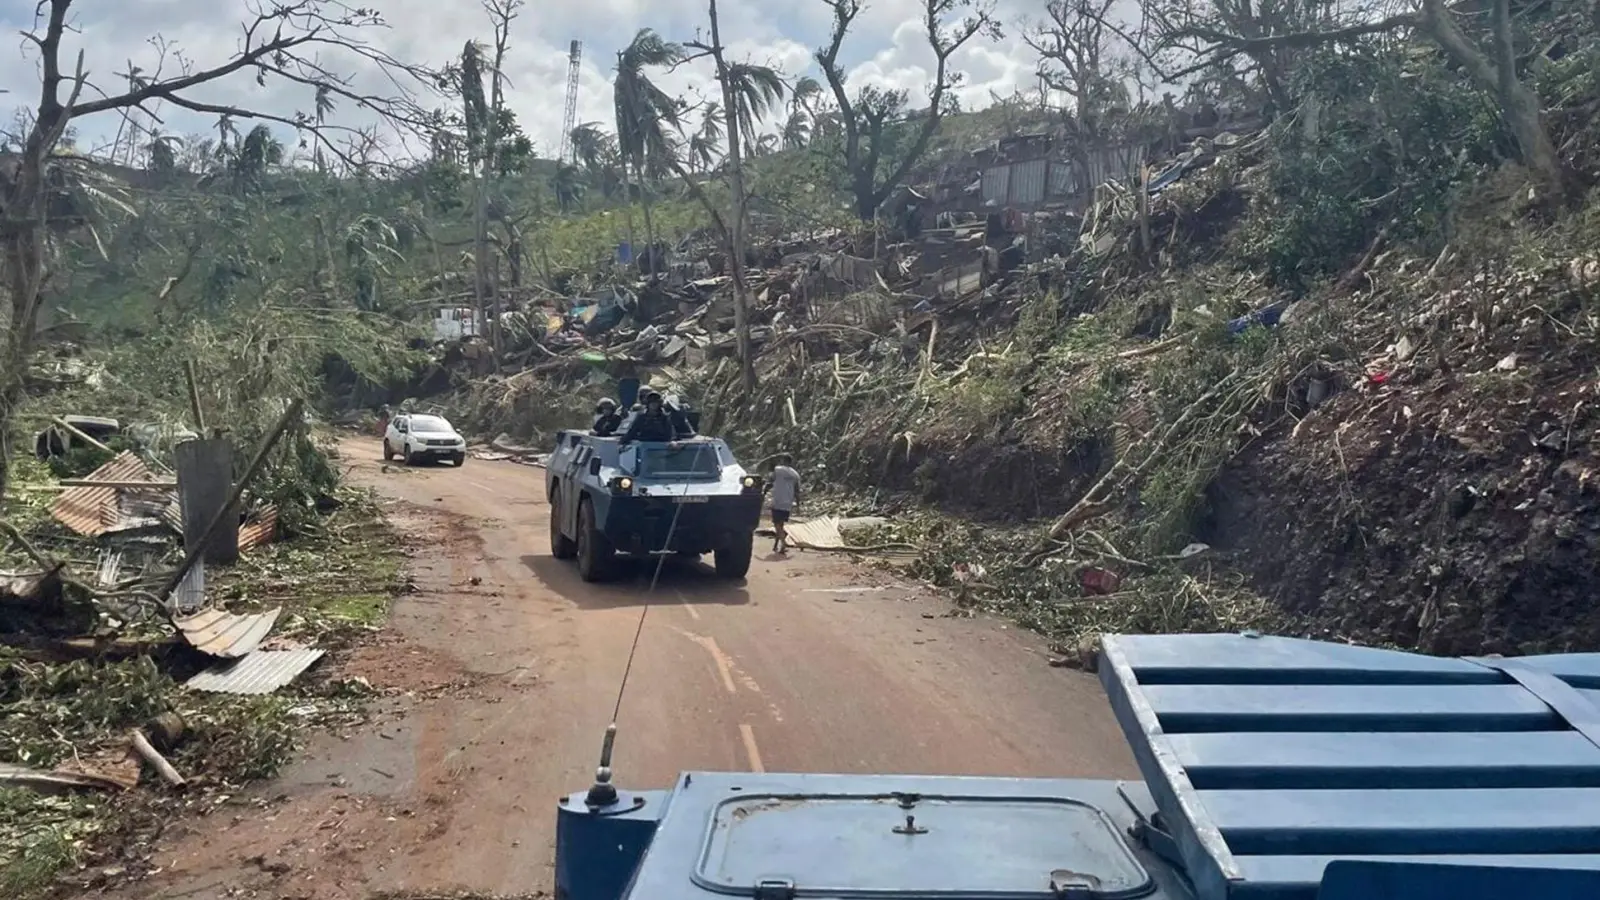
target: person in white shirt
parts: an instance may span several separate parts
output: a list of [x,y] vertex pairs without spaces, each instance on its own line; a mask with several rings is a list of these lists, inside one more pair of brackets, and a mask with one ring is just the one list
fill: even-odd
[[791,457],[787,454],[779,454],[775,459],[775,464],[768,486],[771,492],[771,520],[775,529],[774,552],[781,554],[787,552],[786,524],[799,500],[801,484],[799,474],[791,465]]

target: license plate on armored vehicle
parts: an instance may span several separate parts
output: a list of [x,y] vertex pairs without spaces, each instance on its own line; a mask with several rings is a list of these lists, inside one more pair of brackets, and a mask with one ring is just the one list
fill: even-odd
[[709,497],[705,495],[688,495],[686,496],[679,496],[674,498],[674,503],[683,504],[687,504],[708,503]]

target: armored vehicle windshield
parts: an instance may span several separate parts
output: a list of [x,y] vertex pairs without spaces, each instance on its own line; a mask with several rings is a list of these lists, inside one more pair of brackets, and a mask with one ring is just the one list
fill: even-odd
[[635,477],[701,479],[720,477],[722,465],[716,445],[707,442],[682,445],[678,447],[648,446],[638,448],[632,460],[632,470]]

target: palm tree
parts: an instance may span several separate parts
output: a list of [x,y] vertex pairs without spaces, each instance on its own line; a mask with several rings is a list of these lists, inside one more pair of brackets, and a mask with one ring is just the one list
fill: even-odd
[[782,131],[782,142],[785,149],[801,149],[809,143],[813,132],[813,123],[816,115],[815,104],[822,93],[822,86],[817,80],[809,76],[804,76],[798,79],[790,93],[789,115]]
[[701,126],[689,140],[689,156],[688,161],[692,169],[709,170],[714,166],[721,153],[720,146],[725,136],[724,115],[720,104],[711,102],[706,105]]
[[757,124],[781,103],[786,87],[779,73],[772,68],[748,63],[734,63],[727,66],[727,75],[736,106],[736,115],[743,143],[752,147],[758,142]]
[[149,133],[149,140],[145,148],[148,160],[147,165],[150,172],[164,178],[176,172],[178,168],[177,148],[183,145],[182,137],[163,134],[159,128],[154,128]]
[[795,84],[791,92],[791,112],[804,110],[807,114],[815,112],[813,104],[822,93],[822,86],[817,80],[809,76],[802,76]]
[[620,158],[616,142],[611,134],[603,130],[599,122],[590,122],[575,126],[570,135],[575,157],[589,177],[591,184],[599,188],[603,195],[609,198],[615,196],[622,182],[619,172]]
[[386,220],[370,214],[362,214],[344,232],[345,262],[354,269],[357,294],[355,301],[357,308],[366,311],[375,311],[380,307],[379,290],[379,276],[390,274],[388,264],[392,260],[404,260],[397,247],[399,240],[396,230]]
[[281,164],[284,158],[284,147],[265,124],[260,124],[252,128],[235,146],[228,164],[237,188],[243,191],[249,191],[259,186],[269,167]]
[[584,186],[581,180],[579,167],[563,163],[558,165],[557,172],[550,178],[550,187],[563,213],[569,211],[581,201],[584,193]]
[[805,111],[792,111],[782,130],[782,145],[784,149],[795,150],[804,148],[809,142],[811,135],[811,123]]
[[[647,171],[664,166],[674,152],[667,135],[667,128],[680,129],[683,104],[660,89],[646,76],[646,68],[674,65],[683,59],[684,51],[680,45],[664,40],[653,29],[645,28],[639,31],[631,43],[619,53],[614,84],[614,105],[618,148],[625,167],[631,167],[643,191]],[[654,233],[648,196],[645,192],[643,199],[647,239],[654,243]]]

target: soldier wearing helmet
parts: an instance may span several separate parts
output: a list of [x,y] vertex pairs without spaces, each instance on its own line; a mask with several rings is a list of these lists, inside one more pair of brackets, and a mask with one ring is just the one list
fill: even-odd
[[611,398],[603,398],[595,407],[595,418],[592,430],[596,436],[606,437],[614,435],[623,418],[617,412],[617,405]]

